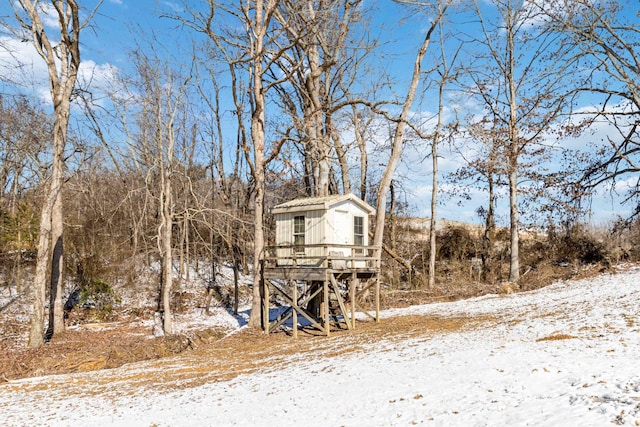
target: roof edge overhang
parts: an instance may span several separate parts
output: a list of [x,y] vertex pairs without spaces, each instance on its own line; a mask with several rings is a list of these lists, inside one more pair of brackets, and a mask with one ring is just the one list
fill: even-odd
[[280,204],[271,209],[272,214],[290,213],[306,211],[322,210],[325,211],[340,203],[347,201],[351,201],[359,206],[370,215],[374,213],[375,209],[352,193],[341,195],[336,195],[323,197],[307,198],[303,198],[297,199]]

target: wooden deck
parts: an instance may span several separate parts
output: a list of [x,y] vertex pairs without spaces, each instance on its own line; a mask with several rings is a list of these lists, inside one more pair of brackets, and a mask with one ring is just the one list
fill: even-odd
[[369,268],[341,269],[335,269],[319,267],[297,267],[284,266],[280,267],[264,267],[264,279],[308,281],[320,281],[329,280],[329,276],[332,275],[340,280],[350,278],[355,274],[358,279],[362,280],[366,280],[375,276],[379,273],[379,269]]

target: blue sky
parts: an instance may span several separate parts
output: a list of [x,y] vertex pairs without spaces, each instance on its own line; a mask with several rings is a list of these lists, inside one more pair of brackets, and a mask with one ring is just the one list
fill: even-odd
[[[191,54],[191,33],[181,29],[176,21],[159,16],[164,13],[170,13],[180,10],[176,3],[161,1],[129,0],[104,0],[94,20],[94,28],[85,29],[82,35],[83,77],[86,81],[90,79],[93,88],[108,86],[112,77],[119,71],[127,72],[131,64],[129,53],[132,49],[143,48],[151,43],[161,46],[161,50],[177,60]],[[381,38],[387,43],[381,51],[381,63],[396,79],[395,91],[401,96],[406,89],[416,48],[420,42],[428,23],[428,16],[410,12],[392,1],[380,1],[373,4],[378,8],[373,18],[374,24],[383,24],[387,28],[379,33]],[[403,185],[400,193],[409,206],[409,213],[418,216],[427,216],[430,197],[431,161],[426,156],[427,146],[406,146],[405,160],[396,174]],[[26,86],[22,89],[43,99],[47,98],[47,88],[44,68],[29,45],[19,44],[10,44],[15,50],[12,54],[31,64],[21,76]],[[460,205],[456,200],[443,199],[437,215],[447,219],[480,222],[474,211],[479,207],[486,205],[486,194],[471,191],[472,198]],[[594,200],[592,222],[599,224],[627,212],[628,208],[619,206],[618,199],[605,190]],[[441,150],[441,176],[456,169],[462,160],[444,146]],[[433,99],[426,93],[420,102],[416,102],[414,108],[415,114],[429,116],[434,112]],[[0,17],[11,13],[6,1],[0,4]],[[378,164],[385,163],[384,154],[374,159]],[[0,61],[8,62],[6,52],[0,52]],[[461,17],[452,25],[467,26]],[[502,213],[506,212],[503,199],[500,203]],[[94,3],[84,2],[87,8]],[[380,137],[381,144],[385,135]]]

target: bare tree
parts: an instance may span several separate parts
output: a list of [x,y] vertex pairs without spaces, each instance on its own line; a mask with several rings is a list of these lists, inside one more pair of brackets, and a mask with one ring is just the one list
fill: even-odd
[[287,132],[295,129],[298,141],[290,137],[300,148],[304,170],[303,174],[309,196],[321,196],[339,192],[339,181],[343,192],[351,192],[351,183],[347,153],[348,148],[342,137],[340,122],[345,121],[347,107],[365,102],[364,96],[357,94],[354,83],[363,79],[363,63],[376,45],[376,40],[366,39],[366,17],[368,12],[363,6],[361,1],[282,1],[275,16],[281,26],[285,29],[290,47],[278,63],[278,68],[271,71],[275,76],[289,73],[287,84],[275,86],[283,109],[293,120]]
[[485,280],[490,279],[490,274],[495,271],[493,249],[496,231],[496,215],[495,211],[498,187],[505,184],[505,164],[500,159],[504,157],[502,153],[504,147],[502,143],[506,138],[506,131],[494,123],[494,118],[490,116],[479,121],[475,116],[469,119],[469,124],[466,131],[474,147],[464,146],[458,152],[465,163],[447,177],[452,184],[455,192],[460,191],[463,198],[469,198],[469,189],[487,190],[487,204],[478,208],[477,212],[485,223],[485,229],[482,241],[482,250],[481,254],[482,266],[482,275]]
[[575,135],[597,127],[602,128],[604,123],[609,131],[604,141],[594,141],[595,149],[588,153],[587,162],[573,187],[573,196],[582,196],[605,183],[614,187],[617,182],[626,181],[630,182],[622,201],[636,203],[631,218],[640,216],[640,180],[636,179],[640,171],[640,131],[638,127],[640,120],[640,54],[637,47],[640,40],[640,29],[635,10],[630,10],[631,5],[624,2],[595,2],[587,0],[563,1],[551,3],[547,0],[533,0],[532,3],[540,13],[544,15],[550,28],[564,35],[563,44],[573,47],[571,54],[579,65],[574,72],[576,83],[575,92],[580,95],[586,95],[585,104],[567,131]]
[[[440,54],[439,59],[441,63],[437,68],[438,105],[437,112],[436,121],[431,140],[432,181],[431,202],[430,207],[431,213],[430,217],[429,240],[429,256],[428,284],[431,288],[435,286],[436,268],[436,241],[437,203],[439,191],[438,172],[438,147],[446,137],[445,132],[445,89],[452,81],[456,79],[456,71],[453,67],[457,58],[460,48],[454,52],[450,61],[446,50],[445,41],[446,38],[443,29],[442,21],[439,21],[439,28],[440,35],[439,40]],[[451,126],[455,132],[458,126]]]
[[[35,277],[33,313],[28,345],[32,347],[40,347],[44,342],[43,319],[47,274],[50,269],[50,309],[48,335],[59,333],[64,329],[61,294],[63,282],[63,212],[62,189],[64,181],[64,159],[71,106],[71,102],[80,64],[80,33],[91,21],[93,15],[100,3],[82,21],[80,17],[80,8],[76,0],[52,0],[48,1],[28,0],[12,0],[11,3],[19,28],[13,28],[13,33],[21,39],[31,39],[36,50],[45,63],[47,68],[54,110],[53,151],[51,174],[40,218],[40,229]],[[59,25],[59,42],[51,39],[43,23],[44,16],[49,13],[55,17]]]
[[[171,306],[171,300],[173,281],[173,225],[177,218],[175,190],[180,179],[186,172],[179,167],[177,149],[179,144],[190,145],[190,127],[186,116],[189,112],[186,107],[187,93],[190,78],[182,75],[180,71],[173,66],[170,59],[134,54],[137,74],[136,78],[141,97],[134,97],[134,101],[140,106],[138,117],[139,131],[138,152],[148,161],[147,186],[157,202],[157,246],[161,261],[161,267],[158,308],[162,321],[162,329],[165,334],[173,334]],[[183,150],[182,154],[186,154],[187,163],[191,156]]]
[[[254,280],[252,308],[249,325],[253,327],[261,327],[260,292],[259,284],[261,279],[260,265],[265,245],[265,235],[263,222],[266,170],[270,161],[276,157],[282,142],[269,146],[266,142],[266,116],[267,94],[279,81],[269,81],[266,77],[271,67],[280,57],[286,47],[282,48],[276,43],[281,33],[272,25],[274,15],[281,0],[246,0],[239,4],[232,2],[209,2],[203,10],[187,7],[188,17],[178,18],[187,26],[206,35],[212,42],[211,49],[219,53],[228,65],[232,95],[238,127],[238,139],[250,173],[253,205],[253,276]],[[239,77],[241,73],[247,77],[246,86]],[[249,117],[249,132],[245,122],[248,108]],[[247,94],[246,100],[243,94]]]
[[[202,13],[190,9],[191,19],[183,20],[187,25],[207,35],[212,41],[214,46],[226,59],[231,77],[232,93],[238,125],[238,139],[252,176],[253,220],[254,235],[253,242],[253,276],[254,282],[252,308],[249,323],[250,327],[260,327],[261,317],[260,283],[261,279],[260,263],[263,255],[265,240],[263,217],[264,213],[265,176],[266,167],[271,155],[266,153],[265,131],[266,121],[266,97],[269,87],[264,78],[271,63],[278,58],[276,53],[274,58],[269,55],[270,40],[278,36],[268,33],[279,0],[248,0],[239,5],[210,2],[208,8]],[[234,29],[227,31],[222,28],[214,28],[216,13],[235,19],[244,27],[244,32]],[[246,108],[241,93],[246,91],[249,95],[247,103],[250,107],[250,144],[248,139],[244,121]],[[249,90],[238,81],[237,72],[246,69],[249,81]]]
[[540,22],[541,13],[528,5],[510,0],[498,0],[493,3],[497,10],[496,20],[486,20],[477,3],[476,8],[482,28],[482,38],[477,41],[484,47],[483,52],[476,52],[479,66],[472,74],[473,86],[470,90],[478,95],[493,118],[489,121],[505,131],[504,151],[509,192],[510,238],[510,266],[509,281],[516,282],[520,276],[519,233],[519,195],[521,191],[521,178],[526,177],[527,162],[523,159],[545,154],[540,144],[548,134],[549,126],[558,120],[566,105],[567,100],[564,88],[568,63],[564,61],[563,46],[558,43],[559,37],[557,33],[547,30]]
[[[432,39],[433,34],[437,29],[451,3],[451,0],[437,0],[433,2],[420,2],[421,6],[432,8],[434,15],[414,60],[411,80],[399,116],[394,120],[396,124],[391,143],[391,152],[380,181],[377,192],[376,205],[376,224],[373,245],[382,247],[386,213],[387,195],[396,169],[401,157],[405,139],[405,134],[418,87],[422,77],[422,63]],[[417,3],[412,1],[407,3]]]
[[0,205],[13,215],[18,203],[18,196],[27,186],[28,181],[32,186],[37,183],[32,159],[39,158],[44,149],[44,143],[47,134],[51,132],[49,119],[43,111],[35,106],[24,96],[13,96],[0,94]]
[[368,108],[359,108],[355,105],[352,105],[352,113],[351,117],[353,128],[355,141],[360,157],[360,178],[359,193],[362,200],[367,200],[368,184],[368,172],[369,166],[368,149],[367,144],[371,138],[370,132],[373,127],[373,123],[377,115]]
[[8,254],[13,254],[13,262],[11,268],[11,275],[18,293],[22,292],[22,266],[23,250],[30,247],[35,223],[34,212],[23,194],[28,190],[36,188],[40,184],[37,160],[44,152],[46,139],[51,132],[51,120],[42,110],[31,103],[25,96],[0,95],[0,209],[3,213],[0,223],[2,228],[4,251]]

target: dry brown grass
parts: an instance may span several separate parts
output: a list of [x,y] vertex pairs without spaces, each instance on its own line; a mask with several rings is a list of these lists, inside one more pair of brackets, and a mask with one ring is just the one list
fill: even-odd
[[[535,268],[526,268],[520,279],[517,283],[512,283],[505,280],[492,283],[483,282],[475,279],[469,274],[468,269],[452,268],[448,275],[437,278],[435,286],[430,289],[426,284],[426,277],[422,278],[423,283],[413,289],[402,289],[390,288],[381,293],[381,303],[383,307],[405,307],[428,303],[465,299],[490,294],[507,294],[538,289],[560,280],[580,279],[594,277],[607,271],[608,267],[598,264],[580,267],[564,267],[547,262],[538,264]],[[506,278],[509,274],[505,271],[502,275]]]
[[561,340],[574,339],[578,337],[572,335],[561,333],[557,333],[559,334],[554,334],[544,337],[539,338],[535,341],[537,342],[546,341],[554,341]]
[[[318,336],[311,331],[301,330],[297,340],[282,332],[266,335],[260,331],[247,329],[225,337],[223,331],[210,330],[192,334],[165,338],[149,338],[149,332],[138,326],[124,324],[112,329],[70,331],[39,349],[0,349],[0,378],[5,381],[20,378],[52,374],[71,373],[113,368],[129,363],[145,360],[157,360],[157,368],[166,374],[151,378],[147,375],[133,372],[119,378],[132,386],[159,387],[170,381],[173,387],[188,387],[211,381],[229,380],[239,375],[274,369],[287,363],[293,359],[299,360],[311,355],[329,357],[364,351],[373,343],[383,340],[392,341],[455,331],[475,325],[489,319],[449,318],[418,316],[402,316],[383,320],[379,323],[371,322],[358,322],[354,331],[334,330],[329,338]],[[105,388],[107,384],[95,383],[95,391]]]
[[0,382],[18,378],[65,373],[80,372],[112,368],[136,361],[156,359],[178,354],[189,348],[193,348],[197,342],[205,342],[219,339],[225,332],[221,330],[204,330],[190,336],[183,335],[171,337],[150,338],[149,330],[136,324],[123,323],[107,329],[101,330],[82,329],[78,330],[69,330],[37,349],[21,348],[7,345],[0,349]]

